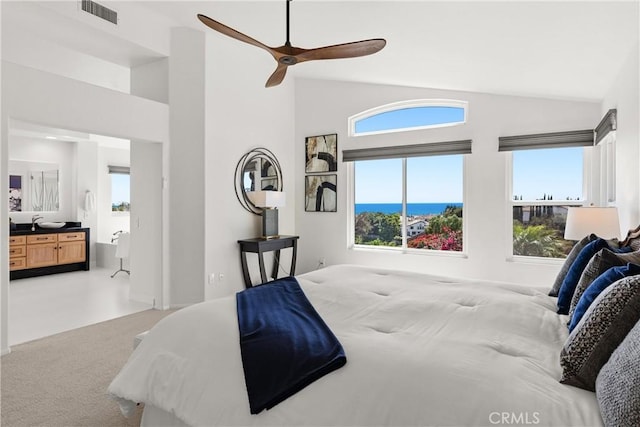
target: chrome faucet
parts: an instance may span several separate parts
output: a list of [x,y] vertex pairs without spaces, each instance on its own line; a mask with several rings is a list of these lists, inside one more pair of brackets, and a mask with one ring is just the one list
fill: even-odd
[[32,224],[31,231],[35,231],[35,228],[36,220],[45,218],[42,216],[37,215],[33,215],[32,218]]

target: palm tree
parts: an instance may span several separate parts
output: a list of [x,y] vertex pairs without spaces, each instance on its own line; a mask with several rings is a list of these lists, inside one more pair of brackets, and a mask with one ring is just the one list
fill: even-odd
[[558,236],[556,231],[543,225],[525,226],[514,220],[513,233],[513,251],[514,255],[534,256],[558,258],[566,256],[563,246],[563,242]]

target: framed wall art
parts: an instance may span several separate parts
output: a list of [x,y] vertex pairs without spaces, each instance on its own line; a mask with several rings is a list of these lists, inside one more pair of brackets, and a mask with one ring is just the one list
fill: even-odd
[[22,212],[22,176],[18,175],[9,175],[9,212]]
[[305,156],[306,160],[305,169],[305,173],[312,173],[333,172],[337,171],[337,134],[326,134],[328,135],[311,136],[305,138]]
[[305,178],[305,211],[310,212],[337,212],[337,174],[319,174],[317,175],[307,175]]

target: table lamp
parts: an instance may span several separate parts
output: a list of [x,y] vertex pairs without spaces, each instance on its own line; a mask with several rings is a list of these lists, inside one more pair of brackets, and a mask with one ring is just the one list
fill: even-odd
[[262,238],[269,239],[278,237],[278,212],[277,208],[285,206],[286,197],[284,192],[278,191],[255,191],[246,193],[250,201],[257,207],[263,208],[262,213]]
[[606,239],[619,238],[620,234],[620,228],[618,216],[618,212],[616,207],[569,207],[567,215],[564,239],[577,241],[592,233],[602,238]]

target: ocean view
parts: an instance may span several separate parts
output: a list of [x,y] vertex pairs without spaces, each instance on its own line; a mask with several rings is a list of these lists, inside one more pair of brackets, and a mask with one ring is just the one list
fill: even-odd
[[[445,210],[447,206],[455,206],[460,207],[464,204],[451,202],[452,203],[407,203],[407,216],[433,215],[441,214]],[[361,203],[359,204],[355,204],[355,214],[357,215],[364,212],[379,212],[387,214],[396,213],[401,213],[402,205],[401,203]]]

